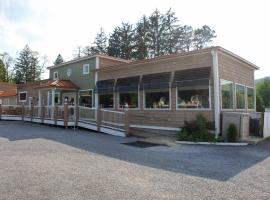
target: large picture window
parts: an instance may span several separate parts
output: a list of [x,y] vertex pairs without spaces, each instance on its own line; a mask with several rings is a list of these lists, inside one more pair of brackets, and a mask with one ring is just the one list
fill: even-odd
[[99,97],[99,105],[103,108],[114,108],[114,95],[112,94],[100,94]]
[[94,105],[92,104],[93,98],[93,94],[92,90],[88,91],[80,91],[80,98],[79,105],[82,106],[87,107],[91,107]]
[[153,90],[145,91],[145,108],[150,109],[169,109],[170,107],[170,94],[169,89],[164,89],[162,90]]
[[239,109],[245,109],[245,86],[237,84],[236,83],[235,89],[236,87],[235,91],[236,89],[235,94],[236,92],[236,108]]
[[247,87],[247,99],[248,109],[255,109],[255,99],[254,99],[255,97],[254,92],[254,88]]
[[234,108],[233,101],[234,103],[233,96],[233,92],[234,94],[233,90],[234,92],[233,82],[224,80],[221,80],[221,84],[222,100],[222,109],[232,109]]
[[209,96],[209,86],[205,85],[207,86],[196,86],[182,87],[178,88],[177,93],[178,93],[177,104],[178,108],[182,108],[201,109],[207,109],[210,107]]
[[126,92],[124,93],[119,93],[119,108],[138,108],[138,92]]

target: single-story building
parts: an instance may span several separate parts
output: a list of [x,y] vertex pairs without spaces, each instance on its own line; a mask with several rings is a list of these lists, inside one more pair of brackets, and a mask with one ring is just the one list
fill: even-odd
[[129,110],[131,123],[133,127],[142,128],[149,128],[161,130],[175,130],[183,126],[185,121],[194,120],[198,114],[202,114],[215,124],[215,129],[216,133],[220,133],[220,127],[221,117],[223,112],[256,112],[254,71],[260,68],[235,54],[221,47],[211,47],[205,49],[194,51],[163,56],[137,61],[130,61],[103,55],[97,55],[84,57],[59,64],[48,68],[50,71],[50,79],[31,84],[18,85],[18,103],[28,104],[32,102],[36,105],[43,105],[52,106],[56,104],[61,105],[66,102],[70,105],[79,105],[85,107],[99,107],[119,111]]
[[184,121],[194,120],[198,114],[202,114],[215,123],[216,134],[220,132],[220,125],[221,117],[223,112],[256,112],[255,93],[254,71],[260,68],[235,54],[221,47],[211,47],[202,50],[176,54],[111,66],[94,70],[98,75],[98,79],[95,90],[98,95],[99,105],[105,108],[120,110],[128,108],[131,114],[131,123],[138,127],[150,127],[158,129],[183,127]]

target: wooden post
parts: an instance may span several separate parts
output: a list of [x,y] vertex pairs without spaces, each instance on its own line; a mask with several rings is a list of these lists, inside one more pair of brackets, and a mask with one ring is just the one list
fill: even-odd
[[75,118],[75,126],[78,127],[79,115],[80,117],[79,111],[79,107],[77,104],[75,108],[76,110],[75,115],[76,113]]
[[45,108],[44,103],[41,107],[41,123],[44,123],[45,113]]
[[22,108],[22,114],[21,112],[22,117],[22,121],[24,121],[25,107],[23,103]]
[[126,136],[129,136],[130,134],[130,123],[129,116],[129,112],[127,109],[125,112],[125,126]]
[[2,118],[2,105],[0,103],[0,121]]
[[65,101],[64,108],[64,124],[65,128],[68,128],[68,113],[69,115],[68,110],[68,105]]
[[54,108],[54,124],[57,125],[58,115],[58,108],[57,104]]
[[100,132],[101,122],[101,117],[102,119],[101,113],[101,109],[99,106],[96,111],[97,113],[97,131]]
[[31,123],[33,121],[34,115],[34,105],[35,104],[31,103]]

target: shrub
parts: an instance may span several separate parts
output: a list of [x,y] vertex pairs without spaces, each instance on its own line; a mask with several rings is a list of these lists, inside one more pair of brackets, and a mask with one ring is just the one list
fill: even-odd
[[184,126],[181,131],[179,135],[178,139],[183,141],[187,141],[204,142],[202,141],[212,142],[216,141],[215,138],[215,136],[211,133],[209,131],[209,124],[212,122],[210,122],[202,115],[198,115],[196,119],[196,120],[189,122],[185,121]]
[[236,142],[237,136],[237,129],[235,125],[236,124],[230,124],[228,128],[227,134],[227,138],[228,142]]

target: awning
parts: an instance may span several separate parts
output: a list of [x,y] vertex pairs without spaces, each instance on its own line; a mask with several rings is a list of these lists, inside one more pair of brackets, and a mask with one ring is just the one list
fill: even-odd
[[94,92],[97,93],[101,94],[108,93],[113,93],[114,91],[114,84],[115,80],[113,79],[109,79],[111,80],[107,80],[97,81],[96,86]]
[[200,85],[209,85],[209,83],[211,68],[209,67],[203,67],[205,68],[201,68],[182,70],[176,71],[174,77],[174,84],[172,85],[179,87],[193,86]]
[[114,89],[118,92],[125,92],[134,91],[138,91],[138,87],[140,78],[139,76],[134,76],[136,77],[130,77],[117,79],[116,88]]
[[171,72],[167,72],[165,73],[150,74],[146,75],[143,76],[140,88],[142,90],[160,89],[168,88],[170,87],[171,77]]

